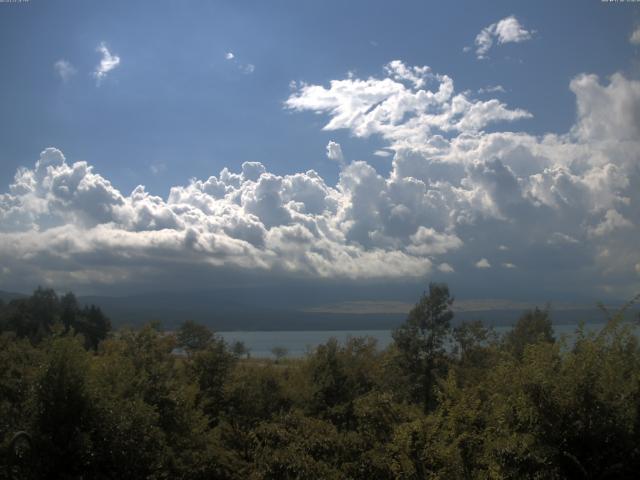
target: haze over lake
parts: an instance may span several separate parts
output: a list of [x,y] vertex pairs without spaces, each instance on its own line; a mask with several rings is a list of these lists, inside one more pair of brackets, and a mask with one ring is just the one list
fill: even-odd
[[[286,349],[288,358],[300,358],[314,351],[317,346],[326,343],[330,338],[334,338],[343,344],[350,338],[357,337],[369,337],[375,339],[379,348],[384,349],[392,343],[392,330],[337,330],[335,331],[247,331],[219,332],[220,336],[229,344],[239,341],[243,342],[249,350],[251,356],[257,358],[273,358],[272,348],[277,347],[282,347]],[[555,335],[558,340],[562,337],[566,337],[568,344],[572,343],[579,324],[558,324],[553,326]],[[584,332],[597,332],[606,324],[602,323],[591,323],[584,326]],[[510,330],[511,326],[498,326],[493,329],[498,334],[503,334]]]

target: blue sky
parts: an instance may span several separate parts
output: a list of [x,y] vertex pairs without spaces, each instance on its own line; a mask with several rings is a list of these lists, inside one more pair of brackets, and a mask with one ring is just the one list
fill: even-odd
[[[156,194],[165,194],[170,186],[219,172],[224,166],[237,167],[245,160],[261,161],[279,175],[313,168],[335,181],[338,171],[324,160],[324,147],[329,139],[338,139],[350,158],[372,160],[380,169],[388,168],[388,161],[377,161],[371,154],[380,143],[374,139],[353,141],[347,132],[321,132],[322,120],[311,114],[293,115],[283,109],[292,79],[322,84],[352,71],[361,76],[378,75],[385,63],[398,58],[410,65],[426,65],[453,78],[459,91],[499,84],[505,86],[504,101],[532,112],[535,117],[518,126],[532,133],[566,132],[575,117],[575,102],[567,84],[576,73],[593,72],[602,75],[633,69],[634,47],[626,40],[640,9],[624,5],[607,5],[595,0],[574,2],[393,2],[225,2],[221,1],[153,2],[32,1],[28,4],[2,5],[0,12],[0,54],[4,65],[0,78],[1,126],[0,177],[6,187],[18,166],[32,164],[35,153],[50,145],[59,147],[69,158],[86,160],[124,191],[129,191],[142,181]],[[537,32],[532,42],[505,45],[486,62],[462,51],[486,25],[512,14]],[[100,57],[95,48],[103,40],[123,61],[98,88],[91,74]],[[71,62],[78,71],[67,83],[60,81],[52,66],[59,58]],[[255,64],[254,74],[246,75],[224,58],[225,52],[233,52],[239,62]],[[167,166],[159,175],[149,176],[152,164]]]
[[[121,216],[87,219],[87,211],[68,217],[72,204],[54,204],[33,213],[37,201],[16,195],[16,170],[27,167],[38,178],[35,163],[47,146],[58,150],[68,166],[82,160],[117,193],[116,205],[132,203],[130,192],[139,185],[169,204],[169,189],[189,186],[191,178],[205,181],[225,168],[240,173],[243,162],[260,162],[275,179],[314,169],[327,187],[326,219],[340,218],[340,225],[326,237],[360,253],[409,254],[428,262],[418,273],[403,266],[389,267],[388,277],[416,276],[421,283],[439,269],[468,292],[479,278],[517,274],[520,292],[548,275],[560,286],[587,263],[593,279],[575,287],[587,293],[625,296],[639,283],[640,261],[629,241],[637,231],[635,195],[638,160],[629,146],[622,161],[618,152],[606,150],[590,116],[627,119],[625,112],[598,111],[619,100],[636,122],[639,42],[630,41],[640,22],[640,7],[632,3],[609,3],[596,0],[568,2],[358,2],[228,1],[149,2],[35,1],[0,5],[0,192],[6,192],[3,242],[7,245],[22,235],[33,241],[32,251],[4,251],[28,260],[7,262],[0,287],[10,289],[12,281],[26,286],[41,277],[70,288],[85,289],[115,281],[78,268],[81,256],[40,250],[37,237],[50,227],[79,229],[95,234],[98,226],[118,224],[124,232],[160,231],[160,219],[145,228]],[[498,102],[502,113],[488,113],[478,126],[424,125],[419,141],[395,124],[367,126],[344,121],[339,128],[324,130],[339,108],[347,109],[358,95],[356,83],[345,84],[350,93],[328,108],[306,86],[316,86],[334,95],[330,82],[393,79],[414,93],[447,83],[437,75],[451,78],[455,92],[470,102]],[[272,213],[280,208],[268,187],[257,193],[258,176],[250,187],[227,184],[225,202],[242,207],[233,222],[258,219],[267,243],[251,244],[261,252],[250,266],[222,261],[222,268],[277,271],[278,275],[349,279],[356,282],[373,276],[359,266],[347,273],[326,266],[300,267],[300,256],[288,263],[269,246],[279,226],[312,228],[286,209],[279,218]],[[399,226],[391,217],[400,210],[417,208],[394,197],[378,209],[393,212],[358,225],[369,205],[396,195],[395,175],[413,154],[433,169],[456,164],[467,173],[448,177],[407,175],[426,184],[425,199],[440,195],[448,218],[421,217]],[[547,238],[564,238],[576,261],[554,270],[567,255],[533,243],[523,247],[510,229],[530,229],[560,207],[541,187],[561,163],[588,192],[563,195],[568,208],[543,229]],[[509,135],[509,153],[495,148],[462,161],[451,146],[426,154],[423,147],[438,134],[448,143],[469,134],[488,139],[503,132],[527,134],[526,141]],[[369,198],[347,185],[364,185],[367,165],[379,174],[391,192],[382,200]],[[534,158],[547,155],[546,133],[563,136],[538,166],[521,168],[513,154],[526,149]],[[520,188],[518,208],[507,198],[510,180],[494,185],[478,178],[489,170],[499,176],[502,168]],[[600,263],[610,240],[625,251],[628,272]],[[430,66],[420,86],[397,69]],[[95,73],[106,52],[118,62],[98,80]],[[340,143],[343,158],[336,163],[325,155],[328,142]],[[478,37],[485,29],[492,42],[485,55],[479,54]],[[186,237],[192,219],[166,223]],[[613,132],[608,142],[634,142],[637,131],[632,128],[624,138]],[[10,227],[10,207],[31,219]],[[156,203],[151,217],[164,207],[180,218],[185,209]],[[502,33],[500,21],[512,18],[516,29]],[[560,159],[568,147],[577,153],[565,166]],[[418,249],[418,243],[447,243],[448,247]],[[220,254],[208,239],[208,262]],[[286,201],[301,201],[297,193],[281,193]],[[558,231],[569,217],[575,224],[570,231]],[[122,269],[117,277],[143,282]],[[318,215],[307,203],[298,213]],[[503,245],[496,232],[517,245]],[[218,276],[218,262],[206,275]],[[613,173],[603,168],[608,162],[617,166]],[[495,274],[498,264],[513,266]],[[582,117],[576,109],[579,101],[585,106]],[[385,147],[390,156],[373,155]],[[535,269],[535,264],[547,266],[547,273]],[[177,258],[190,257],[185,252],[173,252]],[[101,215],[112,207],[96,206]],[[140,268],[157,268],[141,260]],[[46,264],[55,256],[57,268]],[[406,119],[418,114],[409,108]],[[402,67],[388,67],[397,59]],[[396,98],[388,91],[380,98]],[[442,190],[445,180],[453,190]],[[338,257],[323,257],[329,264]],[[616,73],[622,81],[609,80]]]

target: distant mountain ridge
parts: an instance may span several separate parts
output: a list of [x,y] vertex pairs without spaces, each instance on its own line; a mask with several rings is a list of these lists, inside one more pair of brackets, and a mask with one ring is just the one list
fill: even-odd
[[[80,302],[99,305],[116,325],[137,325],[157,319],[167,328],[174,328],[185,320],[193,320],[207,325],[216,331],[253,330],[275,331],[280,330],[369,330],[394,328],[404,321],[412,304],[392,301],[390,306],[379,302],[349,302],[345,304],[309,307],[299,307],[295,305],[290,308],[269,305],[261,302],[242,302],[237,300],[221,298],[214,294],[202,295],[163,294],[126,297],[79,297]],[[525,309],[535,307],[533,303],[502,302],[492,308],[487,302],[461,302],[460,308],[455,308],[454,324],[462,321],[479,319],[488,325],[497,326],[514,324]],[[551,305],[553,323],[572,324],[582,321],[586,323],[598,323],[606,321],[604,313],[595,306],[563,304],[556,307]]]
[[25,294],[0,290],[0,300],[5,301],[3,302],[8,302],[15,299],[24,298],[29,296]]
[[[100,307],[116,326],[138,326],[151,321],[158,321],[167,329],[173,329],[186,320],[193,320],[204,324],[217,331],[348,330],[373,330],[394,328],[404,321],[414,302],[389,300],[369,300],[341,301],[336,297],[320,298],[326,302],[310,304],[315,298],[293,294],[288,298],[271,295],[268,289],[262,290],[221,289],[207,292],[162,292],[123,296],[102,296],[98,295],[78,296],[78,302],[83,305],[95,304]],[[490,299],[468,300],[457,300],[454,304],[454,324],[467,320],[481,320],[487,325],[496,326],[513,325],[525,310],[536,306],[545,307],[543,303]],[[594,305],[558,303],[551,305],[552,319],[556,324],[597,323],[605,322],[605,314]],[[0,290],[0,297],[5,303],[28,295]],[[638,315],[637,305],[630,315]],[[612,305],[609,310],[614,312],[618,306]]]

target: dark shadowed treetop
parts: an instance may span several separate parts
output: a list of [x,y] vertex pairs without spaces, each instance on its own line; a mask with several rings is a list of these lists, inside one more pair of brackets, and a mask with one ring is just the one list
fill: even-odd
[[250,353],[250,350],[243,341],[238,340],[233,343],[231,347],[231,352],[232,350],[233,354],[239,358],[245,356],[249,357]]
[[106,338],[111,328],[111,322],[98,306],[92,305],[81,307],[73,293],[68,293],[59,297],[53,289],[38,287],[30,297],[13,299],[7,305],[0,309],[0,331],[9,331],[21,338],[27,338],[33,343],[38,343],[52,334],[54,324],[61,323],[65,332],[71,331],[75,334],[81,334],[84,338],[85,346],[95,350],[100,342]]
[[515,356],[521,357],[526,346],[542,342],[551,343],[555,342],[550,314],[548,307],[542,310],[536,307],[535,309],[524,312],[512,330],[507,333],[504,340],[507,347]]
[[178,346],[183,348],[188,351],[196,351],[205,349],[213,339],[213,333],[205,326],[187,319],[180,327],[177,334],[177,342]]
[[276,359],[277,362],[287,356],[288,352],[288,349],[284,347],[280,346],[274,346],[271,350],[271,352]]
[[[450,329],[450,322],[454,315],[451,309],[454,300],[450,295],[447,284],[430,283],[428,292],[423,293],[419,301],[411,310],[405,323],[393,332],[393,337],[400,348],[406,347],[410,349],[417,348],[424,350],[426,356],[441,352],[447,335]],[[412,347],[408,344],[416,342],[421,343]]]
[[450,322],[453,317],[451,306],[454,300],[450,297],[448,286],[444,284],[430,283],[428,292],[423,293],[419,301],[409,313],[406,321],[392,333],[399,354],[398,359],[401,370],[408,376],[408,381],[411,386],[411,395],[414,400],[421,402],[425,411],[433,407],[433,388],[438,360],[445,352],[444,348],[445,342],[450,334]]
[[489,343],[496,340],[497,336],[493,330],[488,328],[479,320],[472,320],[474,321],[463,322],[453,329],[453,339],[455,342],[454,352],[458,354],[462,360],[467,358],[471,352],[485,346]]

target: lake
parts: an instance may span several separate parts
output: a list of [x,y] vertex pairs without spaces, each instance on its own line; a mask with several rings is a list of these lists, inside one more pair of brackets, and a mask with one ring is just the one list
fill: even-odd
[[[384,349],[392,342],[391,330],[335,330],[331,331],[240,331],[218,332],[229,344],[241,340],[249,350],[252,357],[265,358],[272,358],[271,348],[282,347],[286,349],[288,357],[302,357],[320,345],[326,342],[333,337],[343,344],[350,337],[360,337],[367,336],[376,339],[379,348]],[[557,324],[553,326],[555,335],[558,340],[563,335],[567,335],[570,340],[579,325],[575,324]],[[600,329],[605,325],[602,323],[585,324],[585,331],[595,331]],[[502,334],[510,330],[510,326],[493,327],[498,334]]]

